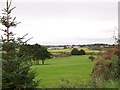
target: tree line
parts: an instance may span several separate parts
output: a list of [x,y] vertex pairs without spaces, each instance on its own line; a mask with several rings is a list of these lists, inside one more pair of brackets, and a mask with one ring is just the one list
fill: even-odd
[[25,45],[21,45],[19,51],[20,52],[19,56],[24,56],[22,55],[29,57],[29,58],[26,62],[33,64],[33,63],[36,64],[40,64],[40,60],[41,60],[43,65],[46,59],[48,59],[52,58],[52,54],[49,52],[48,51],[46,47],[38,44],[31,45],[29,44],[23,44]]

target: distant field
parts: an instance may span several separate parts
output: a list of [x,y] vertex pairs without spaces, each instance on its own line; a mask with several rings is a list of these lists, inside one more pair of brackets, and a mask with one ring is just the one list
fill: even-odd
[[[52,53],[52,52],[56,53],[54,52],[71,52],[72,48],[67,48],[69,49],[53,49],[49,50],[48,48],[48,51]],[[96,52],[99,52],[99,50],[91,50],[87,48],[78,48],[78,50],[82,49],[86,51],[87,52],[94,52],[92,51]]]
[[[65,53],[69,53],[69,55],[72,50],[72,48],[67,48],[69,49],[48,49],[48,50],[52,55],[56,57],[61,56],[61,53],[64,53],[62,55]],[[78,50],[83,49],[86,53],[86,55],[89,55],[94,52],[94,54],[99,54],[100,50],[93,50],[86,48],[78,48]],[[100,51],[103,52],[105,51]]]
[[89,80],[90,78],[90,74],[93,67],[93,65],[91,61],[89,60],[87,55],[83,55],[85,56],[78,56],[62,57],[58,57],[51,59],[45,61],[45,65],[34,65],[32,68],[37,70],[37,73],[36,80],[41,79],[42,79],[42,80],[39,85],[38,87],[41,88],[47,87],[48,88],[52,88],[56,86],[60,81],[61,80],[64,78],[69,78],[69,79],[74,81],[77,82],[81,80]]

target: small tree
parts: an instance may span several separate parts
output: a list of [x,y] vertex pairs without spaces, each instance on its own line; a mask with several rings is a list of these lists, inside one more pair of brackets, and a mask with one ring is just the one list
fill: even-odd
[[5,26],[6,28],[7,29],[2,29],[3,33],[4,31],[5,38],[2,37],[2,47],[4,52],[2,52],[2,88],[12,88],[12,90],[15,88],[18,88],[20,90],[20,88],[35,87],[37,84],[37,82],[33,80],[35,76],[35,72],[30,69],[31,65],[29,64],[27,64],[23,61],[29,58],[24,56],[26,56],[25,54],[20,56],[19,52],[20,46],[20,45],[24,45],[25,42],[22,42],[22,39],[24,38],[18,38],[17,40],[12,36],[14,36],[13,32],[9,30],[11,26],[12,27],[17,26],[18,23],[15,21],[16,17],[13,18],[10,16],[11,12],[15,7],[11,8],[11,0],[10,3],[7,1],[9,0],[7,0],[6,4],[6,8],[3,9],[2,12],[3,10],[3,15],[0,19],[1,24]]

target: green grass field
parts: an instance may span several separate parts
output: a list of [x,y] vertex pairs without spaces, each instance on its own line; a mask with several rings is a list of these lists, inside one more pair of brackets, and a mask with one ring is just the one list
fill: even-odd
[[69,78],[71,80],[76,82],[82,80],[89,80],[91,76],[90,75],[91,71],[93,67],[93,65],[91,61],[89,60],[87,55],[82,55],[84,56],[78,56],[62,57],[58,57],[50,59],[45,61],[45,65],[35,65],[31,68],[38,70],[36,71],[37,73],[36,80],[41,79],[41,81],[38,87],[39,88],[52,88],[59,84],[60,80],[62,80],[64,78]]
[[[71,52],[72,48],[67,48],[69,49],[55,49],[47,50],[52,53],[52,52],[56,53],[54,52]],[[86,48],[78,48],[78,50],[82,49],[86,51],[87,52],[94,52],[92,51],[96,52],[99,52],[99,50],[93,50]]]

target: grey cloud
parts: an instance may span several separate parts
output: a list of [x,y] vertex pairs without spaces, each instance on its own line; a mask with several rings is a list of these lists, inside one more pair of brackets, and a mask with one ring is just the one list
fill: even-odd
[[21,16],[27,15],[33,17],[40,17],[55,16],[70,17],[68,16],[73,17],[83,17],[94,18],[103,20],[106,19],[106,20],[113,19],[117,19],[117,3],[113,3],[109,2],[103,3],[104,2],[97,3],[93,2],[89,3],[54,3],[56,2],[50,3],[43,3],[37,2],[39,3],[33,2],[34,3],[28,2],[29,3],[25,2],[21,2],[19,3],[14,3],[15,6],[17,6],[17,9],[15,13],[19,14],[17,15],[23,15]]

